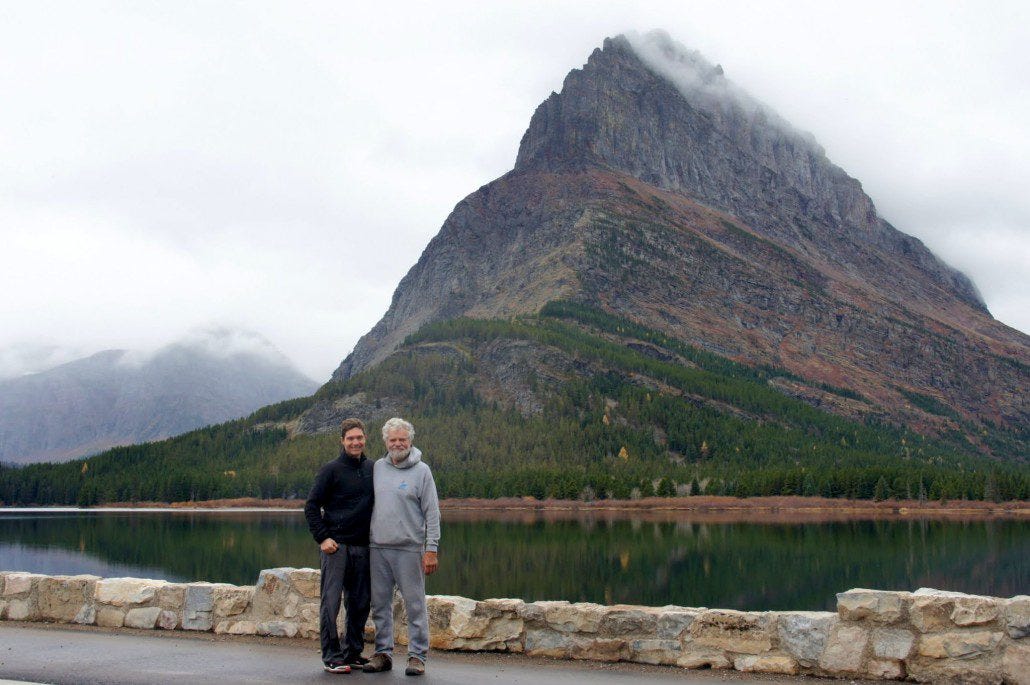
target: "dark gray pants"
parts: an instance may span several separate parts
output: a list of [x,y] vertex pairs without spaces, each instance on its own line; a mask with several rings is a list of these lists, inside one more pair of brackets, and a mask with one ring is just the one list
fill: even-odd
[[425,580],[421,564],[422,556],[420,552],[380,548],[371,548],[372,576],[373,618],[375,626],[375,652],[392,654],[394,647],[393,620],[393,606],[394,586],[399,590],[404,603],[408,626],[408,657],[418,657],[424,664],[427,657],[430,635],[425,590]]
[[[364,644],[364,628],[370,612],[370,560],[368,547],[351,545],[341,545],[333,555],[321,552],[320,637],[323,662],[357,656],[361,654]],[[337,619],[341,604],[341,594],[344,598],[346,630],[345,639],[342,645],[337,631]]]

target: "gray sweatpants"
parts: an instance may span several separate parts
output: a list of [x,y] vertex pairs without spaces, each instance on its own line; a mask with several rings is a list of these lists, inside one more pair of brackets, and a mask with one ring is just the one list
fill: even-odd
[[422,554],[418,552],[372,547],[370,551],[371,563],[371,586],[372,614],[375,627],[375,652],[392,654],[394,646],[393,621],[393,590],[397,587],[404,602],[408,625],[408,657],[414,656],[425,662],[429,647],[429,626],[425,592],[425,581],[421,563]]

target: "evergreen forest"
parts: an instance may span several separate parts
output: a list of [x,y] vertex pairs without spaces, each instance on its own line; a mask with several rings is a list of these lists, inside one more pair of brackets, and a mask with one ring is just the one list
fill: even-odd
[[[306,412],[330,412],[341,399],[363,396],[366,407],[398,407],[416,427],[416,443],[433,469],[441,497],[525,497],[593,500],[705,494],[739,496],[795,495],[861,499],[1022,500],[1030,496],[1030,470],[1026,461],[1028,434],[989,427],[980,434],[995,456],[987,456],[957,429],[931,438],[891,422],[872,409],[864,422],[843,418],[786,395],[769,383],[774,378],[802,381],[781,368],[747,366],[691,346],[662,333],[582,304],[563,301],[550,303],[537,315],[504,320],[456,319],[426,325],[383,362],[348,379],[328,383],[311,396],[264,407],[246,418],[204,428],[159,442],[122,447],[64,464],[0,465],[0,503],[7,505],[93,505],[116,502],[198,501],[242,497],[304,499],[317,469],[338,454],[339,438],[335,432],[310,434],[300,430]],[[387,416],[370,409],[368,455],[376,458],[384,452],[377,430]],[[910,393],[925,409],[958,423],[963,419],[932,398]],[[871,405],[871,401],[847,389],[820,385],[822,391]]]

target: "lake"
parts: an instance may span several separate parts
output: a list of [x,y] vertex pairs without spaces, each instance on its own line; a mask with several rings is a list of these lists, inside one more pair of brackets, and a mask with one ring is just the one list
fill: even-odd
[[[427,579],[427,592],[476,598],[515,597],[530,600],[561,599],[612,604],[674,605],[761,610],[833,610],[836,592],[858,587],[905,590],[927,587],[1006,597],[1030,592],[1030,526],[1025,520],[864,520],[815,523],[701,522],[674,516],[675,520],[649,521],[627,515],[554,517],[520,514],[445,512],[439,572]],[[88,573],[106,577],[129,576],[184,581],[203,580],[253,585],[261,569],[283,566],[318,567],[317,549],[300,511],[0,511],[0,569],[53,574]]]

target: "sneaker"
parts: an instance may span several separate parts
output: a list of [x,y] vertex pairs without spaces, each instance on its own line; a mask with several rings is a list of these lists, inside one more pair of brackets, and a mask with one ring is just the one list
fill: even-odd
[[354,656],[346,656],[344,660],[345,663],[352,666],[363,667],[370,661],[366,658],[359,654]]
[[323,667],[326,672],[340,674],[349,674],[351,671],[351,667],[342,660],[336,659],[323,663]]
[[416,657],[409,657],[405,674],[411,676],[423,675],[425,672],[425,665],[423,661]]
[[388,671],[392,669],[392,659],[386,653],[375,653],[363,667],[363,671],[369,673]]

